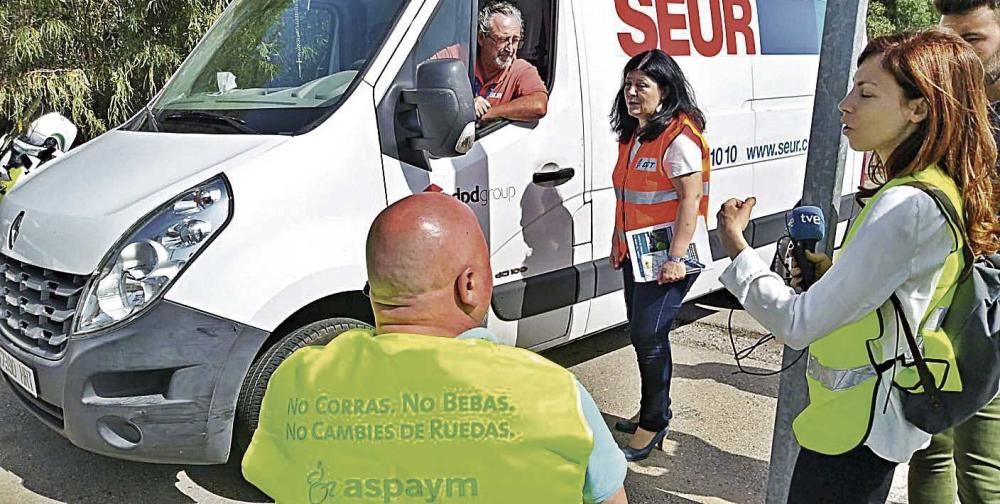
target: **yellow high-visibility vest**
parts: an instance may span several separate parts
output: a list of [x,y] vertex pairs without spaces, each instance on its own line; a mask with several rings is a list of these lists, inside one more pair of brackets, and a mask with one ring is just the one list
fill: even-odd
[[[807,372],[809,404],[793,423],[794,432],[800,445],[813,451],[830,455],[845,453],[865,442],[871,430],[877,392],[881,378],[873,366],[868,347],[871,346],[871,357],[882,359],[882,344],[895,344],[877,339],[884,331],[883,320],[894,321],[892,303],[887,301],[883,306],[857,321],[840,328],[810,345]],[[938,384],[943,384],[944,391],[960,391],[961,385],[954,350],[948,337],[940,328],[940,322],[954,295],[954,289],[965,262],[962,252],[963,233],[957,233],[959,242],[945,261],[927,313],[920,320],[920,331],[914,333],[922,342],[924,358],[939,360],[928,364]],[[849,230],[845,238],[843,248],[849,247],[858,227],[864,222],[873,203],[889,188],[916,181],[934,186],[945,193],[960,215],[964,215],[960,191],[954,181],[935,165],[910,176],[891,180],[871,199]],[[922,392],[916,368],[911,366],[897,369],[894,383],[913,392]]]
[[570,372],[532,352],[485,341],[402,334],[373,335],[369,330],[355,330],[342,334],[326,345],[300,349],[282,363],[269,380],[257,429],[242,464],[245,478],[280,503],[372,502],[395,503],[462,502],[503,503],[526,502],[579,503],[582,498],[587,463],[593,447],[593,435],[584,416],[575,379]]
[[20,178],[24,173],[24,167],[19,166],[9,170],[8,174],[10,179],[6,181],[0,181],[0,199],[2,199],[17,183]]

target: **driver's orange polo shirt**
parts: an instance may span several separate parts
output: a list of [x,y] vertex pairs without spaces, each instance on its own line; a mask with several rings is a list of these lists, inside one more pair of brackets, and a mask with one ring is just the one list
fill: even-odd
[[[538,92],[547,93],[547,89],[534,65],[520,58],[515,58],[512,64],[488,81],[483,82],[480,66],[477,59],[473,89],[474,94],[487,99],[492,106],[500,105],[524,96]],[[463,48],[456,44],[445,48],[434,54],[431,59],[453,58],[465,60]]]

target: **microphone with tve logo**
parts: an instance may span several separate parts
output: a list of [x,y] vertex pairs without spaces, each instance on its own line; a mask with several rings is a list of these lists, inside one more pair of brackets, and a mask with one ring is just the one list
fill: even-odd
[[805,257],[805,251],[815,252],[817,242],[822,241],[825,235],[825,219],[821,209],[814,206],[802,206],[794,209],[788,221],[788,225],[790,236],[793,241],[795,258],[801,271],[801,290],[805,290],[815,282],[815,265]]

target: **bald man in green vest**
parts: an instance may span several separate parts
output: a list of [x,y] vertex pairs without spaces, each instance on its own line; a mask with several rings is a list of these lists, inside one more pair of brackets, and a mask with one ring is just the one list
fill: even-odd
[[534,353],[502,345],[482,326],[491,302],[492,278],[486,241],[470,208],[446,195],[427,193],[407,197],[378,215],[368,235],[367,254],[371,302],[376,321],[376,331],[357,330],[344,333],[325,346],[300,349],[281,365],[269,381],[258,428],[242,465],[245,477],[278,502],[370,502],[393,503],[459,501],[494,503],[527,502],[564,503],[627,503],[623,485],[627,465],[591,397],[568,371]]

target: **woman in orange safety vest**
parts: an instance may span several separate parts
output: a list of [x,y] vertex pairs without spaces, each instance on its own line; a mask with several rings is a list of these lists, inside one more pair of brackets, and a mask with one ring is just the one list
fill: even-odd
[[[636,352],[641,381],[640,410],[629,420],[616,423],[615,429],[634,434],[624,451],[628,461],[647,458],[654,447],[662,447],[671,416],[669,393],[672,365],[668,333],[674,318],[696,275],[687,273],[696,266],[687,256],[699,217],[706,218],[708,205],[709,159],[708,145],[702,136],[705,119],[681,70],[670,56],[659,50],[651,50],[634,56],[624,68],[622,88],[615,101],[610,123],[619,140],[619,155],[613,175],[613,183],[617,199],[615,228],[612,240],[611,266],[623,272],[625,297],[630,325],[630,338]],[[635,239],[634,232],[671,223],[673,228],[653,233],[641,240]],[[633,260],[649,259],[648,273],[636,275]]]

